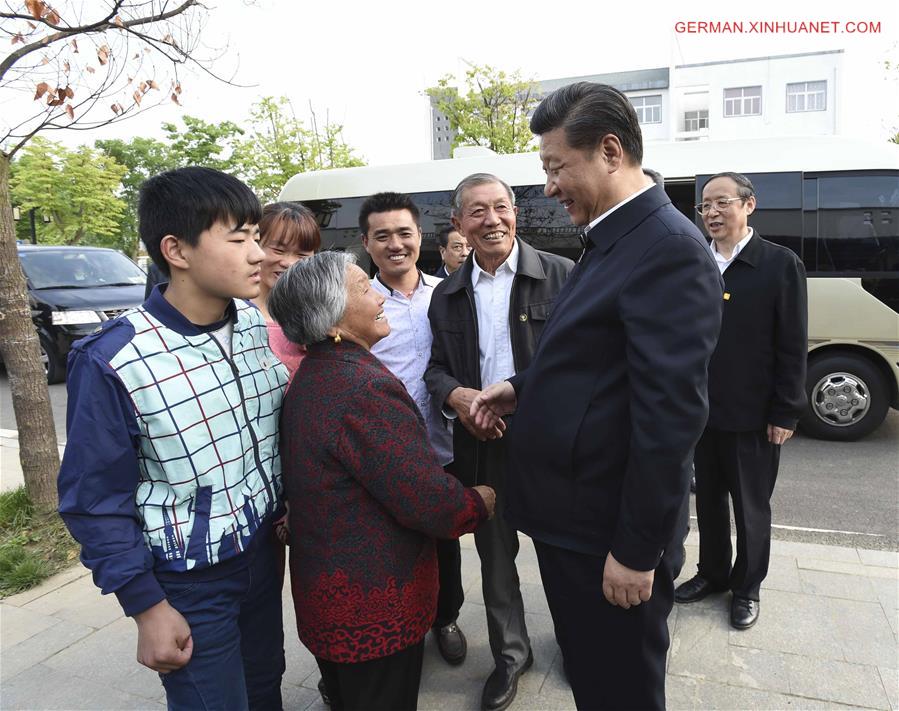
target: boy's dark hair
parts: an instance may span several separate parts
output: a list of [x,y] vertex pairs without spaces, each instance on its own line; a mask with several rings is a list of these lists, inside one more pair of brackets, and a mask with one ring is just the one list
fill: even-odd
[[262,215],[261,205],[249,187],[233,176],[205,167],[192,166],[168,171],[150,178],[142,184],[139,197],[139,236],[152,260],[166,275],[170,276],[170,266],[161,253],[161,239],[170,234],[190,245],[196,245],[202,233],[218,221],[237,227],[246,224],[257,225]]
[[369,226],[368,222],[370,214],[402,210],[409,210],[416,225],[420,227],[419,211],[410,197],[405,194],[394,192],[380,192],[371,196],[364,201],[360,209],[359,218],[359,227],[363,235],[368,233]]
[[530,130],[538,136],[563,126],[567,144],[573,148],[589,151],[595,149],[602,137],[611,133],[618,138],[625,152],[633,163],[640,166],[643,156],[642,134],[636,112],[627,97],[612,86],[589,82],[577,82],[553,91],[539,104],[530,121]]
[[451,224],[439,230],[437,234],[437,242],[440,247],[446,248],[448,244],[448,238],[450,233],[458,231]]

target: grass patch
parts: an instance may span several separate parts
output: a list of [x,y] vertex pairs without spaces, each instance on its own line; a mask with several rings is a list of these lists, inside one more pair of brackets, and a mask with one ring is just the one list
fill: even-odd
[[78,545],[70,536],[58,514],[41,515],[36,513],[23,487],[12,491],[0,493],[0,597],[13,594],[35,586],[47,577],[71,565],[77,559]]

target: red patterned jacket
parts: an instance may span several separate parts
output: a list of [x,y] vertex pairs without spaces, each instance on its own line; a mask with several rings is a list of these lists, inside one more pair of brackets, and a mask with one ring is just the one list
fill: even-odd
[[329,341],[311,345],[284,398],[280,429],[283,478],[290,506],[290,570],[299,639],[315,656],[339,663],[361,662],[387,656],[419,642],[431,627],[435,615],[438,580],[434,538],[452,538],[473,530],[488,515],[480,496],[445,473],[430,448],[421,415],[400,381],[366,350],[346,341],[336,345]]

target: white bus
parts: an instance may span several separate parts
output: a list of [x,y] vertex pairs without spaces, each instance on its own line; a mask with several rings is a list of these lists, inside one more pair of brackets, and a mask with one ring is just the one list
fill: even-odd
[[[877,145],[836,137],[703,142],[647,143],[643,164],[661,173],[672,202],[703,229],[693,207],[700,201],[700,189],[709,175],[727,170],[747,174],[757,190],[758,207],[749,221],[764,238],[791,248],[802,258],[809,276],[809,349],[808,388],[810,405],[800,424],[806,433],[823,439],[850,440],[865,436],[881,424],[889,408],[899,407],[899,146],[885,142]],[[304,203],[317,214],[325,247],[357,251],[362,267],[371,266],[361,246],[357,217],[362,200],[375,192],[391,190],[410,194],[420,210],[424,236],[420,267],[431,272],[440,264],[435,240],[437,232],[450,223],[450,193],[460,179],[474,172],[494,173],[513,186],[519,211],[517,233],[535,247],[576,258],[580,251],[577,232],[561,205],[543,195],[544,178],[537,154],[496,155],[484,149],[462,149],[454,159],[402,165],[339,169],[294,175],[284,188],[279,199]]]

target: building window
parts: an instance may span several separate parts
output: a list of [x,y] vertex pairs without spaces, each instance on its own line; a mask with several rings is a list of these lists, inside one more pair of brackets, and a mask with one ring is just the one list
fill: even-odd
[[629,98],[635,110],[640,124],[657,123],[661,123],[662,119],[662,95],[650,95],[652,96],[632,97]]
[[798,112],[821,111],[826,110],[826,81],[813,81],[809,82],[788,83],[786,109],[787,113]]
[[762,86],[748,86],[750,87],[729,88],[724,90],[724,117],[732,117],[754,115],[761,115],[762,91]]
[[707,109],[705,110],[686,111],[684,114],[684,132],[696,132],[702,129],[708,129],[709,123],[709,113]]

